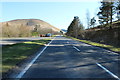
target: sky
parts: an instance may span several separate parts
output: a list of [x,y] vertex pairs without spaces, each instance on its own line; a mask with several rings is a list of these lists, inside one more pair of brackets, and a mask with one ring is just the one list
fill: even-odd
[[30,1],[24,2],[0,2],[0,10],[1,8],[0,12],[0,16],[1,16],[0,22],[11,21],[9,20],[20,19],[39,19],[47,22],[56,27],[60,29],[67,29],[74,17],[74,16],[78,16],[80,20],[86,28],[87,25],[85,24],[87,23],[86,18],[86,14],[87,10],[88,10],[90,14],[90,18],[94,17],[98,18],[97,17],[96,15],[99,9],[100,4],[101,3],[97,0],[93,1],[87,1],[71,2],[67,1],[69,2],[28,2]]

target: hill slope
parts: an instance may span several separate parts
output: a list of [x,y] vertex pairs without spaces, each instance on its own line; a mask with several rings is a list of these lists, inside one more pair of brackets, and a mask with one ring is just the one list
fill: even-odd
[[[5,26],[7,29],[8,27],[13,30],[9,31],[9,32],[13,32],[12,31],[14,32],[17,31],[15,30],[20,31],[20,29],[14,29],[20,27],[21,27],[21,30],[21,31],[25,29],[27,30],[28,28],[28,30],[38,32],[40,34],[44,34],[48,33],[57,34],[60,32],[60,29],[59,29],[44,21],[37,19],[16,19],[18,20],[13,20],[5,22],[0,23],[1,24],[2,24],[3,31],[4,30],[3,32],[7,31],[5,29],[4,31]],[[11,33],[13,34],[15,33]]]
[[40,25],[41,28],[49,28],[47,29],[52,28],[54,32],[55,31],[59,31],[61,30],[57,28],[46,22],[42,20],[36,19],[19,19],[10,21],[7,22],[11,25],[21,25],[22,24],[28,26],[35,27],[36,25]]

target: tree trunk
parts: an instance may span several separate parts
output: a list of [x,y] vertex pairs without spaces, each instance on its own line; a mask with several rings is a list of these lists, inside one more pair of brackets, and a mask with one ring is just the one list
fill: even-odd
[[110,17],[110,29],[112,29],[112,12],[113,14],[112,5],[110,11],[111,11],[110,14],[111,12]]

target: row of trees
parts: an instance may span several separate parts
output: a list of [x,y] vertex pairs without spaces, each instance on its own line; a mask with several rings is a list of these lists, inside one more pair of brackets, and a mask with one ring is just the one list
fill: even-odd
[[[101,6],[98,8],[100,9],[98,13],[96,15],[98,16],[99,20],[98,20],[101,25],[107,24],[110,28],[111,30],[112,28],[113,17],[116,13],[117,15],[116,19],[117,17],[119,21],[120,19],[120,1],[119,0],[117,1],[118,0],[113,1],[113,0],[112,1],[104,0],[102,1],[101,2]],[[75,16],[77,17],[74,17],[73,21],[71,23],[68,28],[67,35],[69,36],[76,37],[77,38],[80,33],[81,35],[82,30],[84,30],[83,24],[81,23],[79,17]],[[86,16],[88,29],[91,27],[89,26],[93,26],[94,28],[96,21],[95,17],[94,16],[91,20],[90,18],[89,11],[87,11]]]
[[76,37],[77,38],[81,30],[82,31],[84,29],[83,25],[80,20],[78,16],[75,16],[73,20],[69,26],[67,31],[67,35],[70,36]]
[[[113,17],[116,13],[117,15],[115,18],[119,18],[117,19],[120,20],[120,1],[118,0],[110,0],[112,1],[108,0],[110,1],[106,0],[102,0],[104,1],[101,1],[101,6],[99,8],[99,13],[98,11],[97,15],[99,19],[98,21],[100,25],[104,25],[105,24],[109,26],[111,28],[112,28],[112,24],[114,17],[113,19]],[[87,21],[87,25],[88,27],[86,28],[90,28],[90,26],[93,26],[94,27],[96,21],[94,16],[91,20],[89,16],[89,11],[87,11],[86,16]]]

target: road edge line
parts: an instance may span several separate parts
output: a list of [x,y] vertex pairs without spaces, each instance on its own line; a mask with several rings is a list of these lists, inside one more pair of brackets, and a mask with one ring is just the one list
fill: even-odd
[[55,36],[42,50],[37,56],[36,55],[32,61],[31,59],[31,62],[18,74],[16,78],[22,78],[22,77],[31,66],[37,59],[46,49],[52,42],[55,38]]

